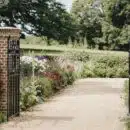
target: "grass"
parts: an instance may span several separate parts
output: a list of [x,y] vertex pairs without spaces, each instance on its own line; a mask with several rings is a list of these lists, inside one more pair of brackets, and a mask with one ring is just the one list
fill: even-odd
[[49,55],[56,55],[58,56],[64,54],[66,52],[86,52],[90,54],[93,53],[91,54],[98,55],[96,54],[103,55],[110,55],[108,54],[113,55],[122,55],[127,56],[128,54],[127,52],[115,51],[104,51],[88,49],[78,48],[79,49],[75,48],[70,48],[66,46],[59,46],[61,45],[57,46],[49,46],[43,45],[27,44],[21,44],[20,47],[24,54],[25,54],[31,51],[34,51],[35,54],[42,55],[46,55],[44,54]]

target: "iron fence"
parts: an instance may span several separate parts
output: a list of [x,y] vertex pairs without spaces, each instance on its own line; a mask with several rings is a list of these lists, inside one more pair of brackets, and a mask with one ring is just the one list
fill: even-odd
[[20,100],[20,53],[19,40],[11,40],[9,37],[8,42],[8,117],[14,116],[15,114],[15,116],[19,115],[20,109],[20,102],[19,104]]

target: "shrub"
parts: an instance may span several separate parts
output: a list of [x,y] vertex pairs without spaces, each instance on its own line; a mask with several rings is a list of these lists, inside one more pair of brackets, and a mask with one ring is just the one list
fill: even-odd
[[43,77],[39,77],[36,82],[35,85],[38,87],[36,89],[37,95],[41,101],[45,100],[43,99],[46,98],[50,97],[53,93],[52,80],[49,79],[44,77],[43,79]]
[[88,52],[83,51],[81,52],[71,52],[67,53],[67,58],[71,59],[70,60],[76,61],[87,62],[85,61],[89,60],[89,56]]
[[106,77],[113,78],[120,77],[120,75],[117,75],[117,67],[116,66],[114,67],[110,68],[112,67],[107,67],[106,72]]
[[106,77],[106,71],[107,67],[105,63],[101,62],[97,62],[96,61],[95,66],[93,70],[94,73],[96,77]]
[[21,99],[20,97],[20,105],[22,110],[25,110],[30,107],[38,103],[38,99],[36,90],[36,86],[34,85],[34,81],[32,79],[28,78],[24,78],[23,80],[22,78],[20,89],[20,93],[21,91],[20,95]]
[[129,81],[127,79],[124,84],[124,91],[123,89],[124,93],[124,97],[125,105],[129,106],[128,105],[128,99],[129,87]]
[[75,80],[75,74],[73,72],[69,71],[68,72],[64,72],[63,77],[64,80],[64,76],[67,83],[67,85],[72,85]]
[[116,73],[116,77],[128,78],[129,74],[128,73],[128,69],[129,71],[128,65],[123,66],[119,67],[119,68]]
[[6,121],[7,120],[5,116],[1,111],[0,113],[0,124]]
[[82,69],[81,76],[82,78],[93,77],[95,76],[93,69],[94,69],[92,64],[89,62],[86,64],[84,64],[83,71]]
[[94,58],[92,57],[89,59],[91,60],[85,63],[83,71],[82,70],[81,74],[83,78],[90,77],[103,77],[101,78],[105,77],[114,78],[114,77],[119,78],[117,77],[126,78],[128,77],[128,58],[126,57],[118,56],[114,56],[112,57],[108,55],[103,55],[101,56],[95,56]]
[[82,78],[93,77],[103,77],[101,78],[107,77],[112,78],[116,77],[117,79],[119,77],[123,78],[127,78],[128,76],[128,55],[125,55],[123,52],[122,54],[118,52],[112,52],[112,53],[104,51],[99,53],[99,52],[95,50],[95,51],[93,54],[92,51],[88,51],[91,53],[85,52],[70,52],[66,54],[66,58],[72,61],[73,61],[74,66],[78,66],[77,65],[77,64],[75,65],[75,61],[77,61],[84,65],[82,67],[82,68],[80,72],[77,72],[78,77]]
[[23,79],[21,83],[21,109],[24,110],[25,110],[30,107],[37,104],[38,103],[40,103],[44,101],[44,99],[50,97],[53,93],[52,79],[51,81],[50,79],[43,77],[34,77],[34,79],[31,79],[29,76],[27,79],[27,77]]

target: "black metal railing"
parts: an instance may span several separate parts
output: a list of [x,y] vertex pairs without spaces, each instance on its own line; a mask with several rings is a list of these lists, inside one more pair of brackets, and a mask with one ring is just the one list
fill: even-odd
[[20,96],[20,53],[19,40],[11,40],[9,37],[8,44],[8,118],[12,116],[16,116],[19,115],[20,109],[20,102],[19,104]]

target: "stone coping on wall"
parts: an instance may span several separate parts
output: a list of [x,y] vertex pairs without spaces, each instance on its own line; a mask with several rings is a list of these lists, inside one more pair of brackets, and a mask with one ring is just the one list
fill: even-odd
[[13,37],[20,37],[20,34],[21,30],[17,28],[11,27],[0,27],[0,37],[10,37],[8,36]]

